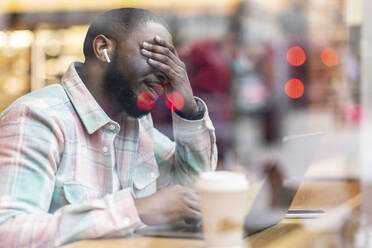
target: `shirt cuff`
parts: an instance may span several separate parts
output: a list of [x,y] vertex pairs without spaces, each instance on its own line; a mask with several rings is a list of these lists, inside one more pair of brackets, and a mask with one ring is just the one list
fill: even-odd
[[105,216],[109,218],[101,221],[99,225],[110,225],[107,220],[111,218],[111,222],[114,226],[110,230],[115,230],[114,233],[110,233],[104,236],[120,236],[132,234],[134,230],[139,228],[144,225],[141,220],[138,214],[134,201],[133,197],[131,194],[130,190],[122,190],[113,194],[107,199],[109,208],[108,214],[111,216]]
[[213,124],[209,118],[208,111],[208,109],[204,101],[199,98],[195,97],[196,100],[200,102],[203,106],[204,112],[204,114],[201,119],[195,120],[191,120],[183,118],[176,113],[172,111],[173,125],[173,126],[175,138],[180,137],[188,137],[200,134],[207,130],[214,130]]

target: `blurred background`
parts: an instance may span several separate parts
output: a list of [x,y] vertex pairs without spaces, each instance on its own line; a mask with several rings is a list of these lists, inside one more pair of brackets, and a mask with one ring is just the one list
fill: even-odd
[[[134,7],[150,9],[165,18],[170,26],[179,55],[186,65],[194,93],[206,102],[210,116],[215,126],[219,153],[218,169],[232,169],[246,172],[261,167],[260,160],[278,147],[285,135],[319,132],[327,133],[319,146],[311,148],[315,151],[305,180],[342,180],[358,182],[360,178],[367,175],[370,184],[372,180],[370,145],[372,141],[372,121],[369,113],[372,108],[372,71],[367,69],[372,60],[372,28],[368,28],[372,18],[364,4],[372,8],[372,1],[354,0],[189,0],[185,1],[167,0],[52,0],[0,0],[0,112],[20,96],[48,85],[58,83],[72,61],[83,61],[83,41],[90,22],[100,13],[109,9],[123,7]],[[172,139],[171,115],[162,98],[155,106],[153,117],[155,126]],[[348,188],[342,186],[336,189],[339,195],[351,195]],[[306,153],[309,148],[306,144],[297,151]],[[372,202],[366,205],[365,209],[372,209]]]
[[[189,76],[195,95],[200,96],[207,104],[210,116],[215,125],[219,152],[219,168],[231,169],[237,167],[250,168],[258,157],[278,145],[284,135],[321,131],[327,134],[313,160],[307,177],[358,177],[358,138],[363,109],[361,105],[361,54],[360,49],[362,18],[362,0],[194,0],[182,1],[160,0],[101,0],[53,0],[0,0],[0,111],[4,110],[13,101],[22,95],[50,84],[59,83],[69,64],[74,61],[83,61],[83,41],[89,24],[101,11],[122,7],[136,7],[150,9],[164,17],[171,27],[178,53],[187,66]],[[156,126],[172,138],[171,116],[162,99],[156,104],[153,117]]]

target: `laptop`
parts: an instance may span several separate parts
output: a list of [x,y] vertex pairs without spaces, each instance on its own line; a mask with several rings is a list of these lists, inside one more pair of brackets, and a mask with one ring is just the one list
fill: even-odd
[[[285,218],[297,218],[292,216],[303,216],[311,218],[324,213],[322,210],[288,210],[297,191],[304,177],[314,155],[325,133],[319,132],[284,136],[280,145],[256,159],[256,167],[249,167],[254,173],[260,177],[260,187],[253,202],[244,222],[245,237],[266,229],[275,225]],[[179,222],[168,225],[156,226],[149,226],[137,231],[134,235],[143,236],[190,239],[203,239],[201,222],[194,224],[187,224],[184,222]]]
[[282,139],[282,143],[278,148],[266,155],[267,159],[262,161],[260,165],[266,169],[261,174],[263,177],[263,183],[256,197],[248,214],[245,219],[245,224],[244,226],[246,235],[250,235],[277,224],[287,216],[303,215],[309,215],[312,217],[322,214],[323,210],[288,210],[302,182],[316,151],[319,146],[321,141],[325,133],[307,133],[302,134],[286,136]]

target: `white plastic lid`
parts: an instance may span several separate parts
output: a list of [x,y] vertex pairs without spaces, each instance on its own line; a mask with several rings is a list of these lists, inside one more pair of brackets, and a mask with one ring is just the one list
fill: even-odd
[[200,174],[197,184],[198,190],[219,191],[229,191],[227,192],[236,191],[243,191],[249,189],[249,183],[244,174],[236,172],[226,171],[213,171],[211,172],[204,172]]

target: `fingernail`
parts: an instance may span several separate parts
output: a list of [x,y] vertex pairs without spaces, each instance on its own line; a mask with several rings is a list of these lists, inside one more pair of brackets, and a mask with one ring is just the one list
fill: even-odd
[[145,47],[149,47],[150,44],[146,42],[143,42],[143,46]]
[[156,35],[155,38],[156,40],[161,41],[161,38],[160,37]]
[[154,60],[150,58],[148,61],[152,63],[154,62]]

